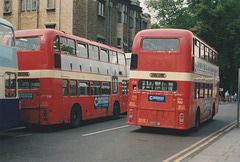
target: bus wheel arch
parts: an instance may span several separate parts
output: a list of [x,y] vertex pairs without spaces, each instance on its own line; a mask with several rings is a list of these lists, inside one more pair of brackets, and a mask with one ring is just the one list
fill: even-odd
[[198,130],[200,126],[200,107],[198,107],[196,112],[195,123],[195,129]]
[[72,106],[70,114],[70,126],[75,128],[76,127],[80,126],[80,125],[82,121],[82,111],[81,106],[77,103],[76,103]]
[[112,118],[114,119],[118,119],[120,114],[120,105],[119,101],[116,100],[114,103],[113,108],[113,114]]

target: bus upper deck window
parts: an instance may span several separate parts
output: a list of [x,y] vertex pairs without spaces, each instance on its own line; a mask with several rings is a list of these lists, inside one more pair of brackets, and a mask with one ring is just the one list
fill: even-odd
[[177,51],[179,48],[179,39],[175,38],[147,38],[143,39],[142,45],[142,49],[144,50],[155,51]]
[[60,51],[59,46],[60,48],[59,43],[59,37],[57,35],[54,39],[54,43],[53,48],[54,46],[54,52],[59,52]]

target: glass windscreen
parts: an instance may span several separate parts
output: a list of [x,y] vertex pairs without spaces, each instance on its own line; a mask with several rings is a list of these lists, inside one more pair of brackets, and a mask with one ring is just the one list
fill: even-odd
[[143,39],[142,45],[142,49],[145,50],[162,51],[177,51],[179,48],[179,39],[175,38],[147,38]]
[[32,50],[39,49],[40,45],[40,37],[32,37],[30,38],[17,38],[16,41],[16,46],[17,50]]

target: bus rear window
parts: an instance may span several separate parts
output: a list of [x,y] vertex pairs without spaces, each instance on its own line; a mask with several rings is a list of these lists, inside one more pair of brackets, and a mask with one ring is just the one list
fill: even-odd
[[40,45],[40,38],[38,37],[33,37],[29,38],[20,38],[16,39],[16,46],[17,50],[32,50],[39,49]]
[[18,88],[21,89],[39,89],[40,87],[40,83],[39,79],[18,79]]
[[142,45],[142,49],[145,50],[162,51],[177,51],[179,48],[179,40],[176,38],[147,38],[143,39]]
[[138,84],[138,88],[142,90],[148,90],[163,91],[168,91],[172,92],[177,90],[177,83],[174,81],[161,81],[145,80],[140,80]]

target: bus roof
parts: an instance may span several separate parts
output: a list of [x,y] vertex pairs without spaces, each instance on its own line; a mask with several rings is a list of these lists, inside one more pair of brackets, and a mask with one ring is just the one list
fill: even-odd
[[4,24],[12,28],[13,28],[13,25],[8,21],[2,18],[0,18],[0,23],[3,24]]
[[96,45],[100,47],[110,49],[119,52],[124,53],[121,49],[113,47],[108,45],[93,41],[93,40],[88,39],[78,36],[77,36],[70,34],[63,32],[65,31],[60,31],[53,29],[49,29],[43,28],[45,29],[31,29],[21,30],[15,31],[15,34],[16,38],[29,37],[43,35],[47,34],[54,33],[57,35],[61,36],[66,37],[87,43],[92,45]]
[[215,48],[214,48],[208,44],[203,40],[201,39],[192,32],[188,30],[182,29],[171,29],[165,28],[167,29],[149,29],[143,30],[137,33],[134,39],[138,39],[137,40],[141,37],[151,37],[156,38],[160,36],[165,37],[170,37],[168,38],[175,37],[187,36],[191,37],[196,38],[200,40],[204,43],[210,47],[218,54],[218,53]]

